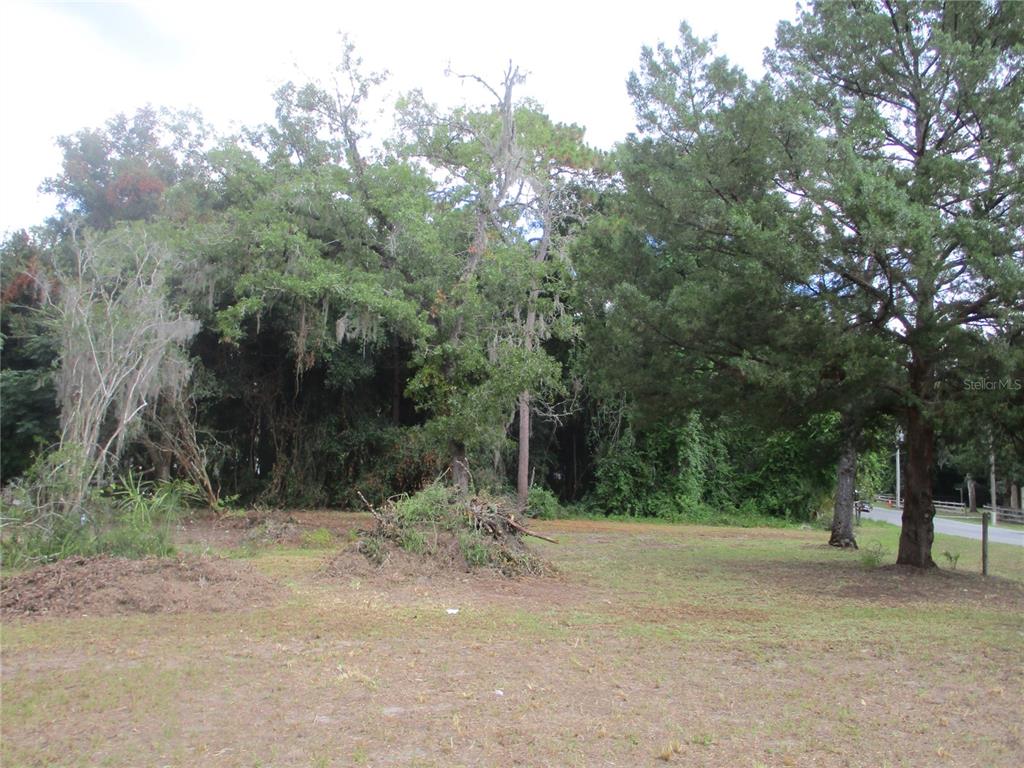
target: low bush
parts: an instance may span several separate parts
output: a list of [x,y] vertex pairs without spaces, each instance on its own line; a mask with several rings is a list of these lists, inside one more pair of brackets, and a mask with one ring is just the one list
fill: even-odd
[[529,490],[526,513],[531,517],[542,519],[556,519],[568,516],[567,512],[553,493],[545,488],[539,487],[534,487]]
[[17,569],[70,557],[106,554],[134,558],[149,556],[166,556],[174,553],[170,530],[189,503],[199,498],[196,487],[181,480],[155,484],[144,482],[130,474],[101,493],[94,491],[74,513],[51,506],[40,507],[30,485],[6,488],[2,511],[3,517],[2,554],[4,567]]
[[883,546],[881,542],[874,540],[860,551],[860,559],[863,565],[868,568],[878,568],[886,561],[888,554],[888,550]]

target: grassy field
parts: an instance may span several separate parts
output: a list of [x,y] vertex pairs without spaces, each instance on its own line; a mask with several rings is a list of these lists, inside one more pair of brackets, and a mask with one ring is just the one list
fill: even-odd
[[324,573],[323,565],[346,540],[344,530],[359,519],[321,513],[297,519],[310,530],[334,528],[334,550],[285,545],[240,548],[226,536],[187,535],[190,549],[239,555],[285,589],[270,607],[238,605],[227,611],[5,619],[3,630],[2,765],[17,766],[639,766],[1020,766],[1024,757],[1024,664],[1024,549],[992,545],[993,580],[979,577],[977,543],[939,536],[934,549],[943,571],[918,575],[892,568],[898,531],[892,526],[867,525],[859,531],[860,554],[824,547],[827,532],[789,529],[735,529],[574,520],[537,524],[560,543],[531,545],[558,568],[557,575],[512,581],[478,574]]

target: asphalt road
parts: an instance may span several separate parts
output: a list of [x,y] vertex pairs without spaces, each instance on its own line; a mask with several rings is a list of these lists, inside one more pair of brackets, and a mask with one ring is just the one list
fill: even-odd
[[[972,539],[980,541],[982,537],[981,524],[952,520],[936,517],[934,521],[935,532]],[[1024,531],[1007,529],[999,526],[989,526],[989,542],[1009,544],[1024,547]],[[877,520],[895,525],[901,525],[901,512],[896,510],[882,507],[873,507],[870,513],[863,513],[862,518]]]

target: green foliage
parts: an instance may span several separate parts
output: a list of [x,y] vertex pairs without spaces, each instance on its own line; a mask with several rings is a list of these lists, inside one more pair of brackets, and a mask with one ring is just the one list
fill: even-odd
[[51,471],[56,455],[39,462],[23,482],[6,489],[3,507],[4,528],[2,542],[4,567],[19,568],[69,557],[108,554],[133,558],[170,555],[175,551],[171,539],[171,529],[189,503],[198,501],[198,490],[187,482],[146,483],[130,473],[120,482],[109,487],[104,495],[94,491],[76,513],[41,506],[33,495],[31,485],[43,476],[50,482],[59,482],[60,473]]
[[480,568],[491,564],[493,557],[490,547],[481,534],[474,530],[463,530],[458,532],[458,543],[460,551],[469,568]]
[[595,484],[586,502],[589,510],[613,516],[655,517],[711,524],[752,524],[772,517],[799,520],[813,519],[831,486],[830,468],[820,462],[822,434],[813,429],[783,431],[762,435],[740,426],[707,426],[694,414],[682,426],[670,427],[661,422],[641,432],[627,423],[620,436],[602,444],[595,471]]
[[413,528],[409,528],[402,530],[398,542],[401,548],[414,554],[423,554],[427,549],[427,541],[423,534],[419,531]]
[[89,529],[79,522],[68,518],[62,518],[54,521],[46,528],[39,527],[31,517],[21,514],[21,510],[11,509],[5,504],[3,509],[4,529],[0,545],[3,568],[19,569],[38,564],[50,562],[77,555],[87,555],[95,553],[94,537]]
[[100,129],[84,129],[71,136],[60,137],[57,142],[64,155],[62,174],[44,181],[43,190],[58,195],[60,212],[69,218],[80,218],[93,228],[106,228],[119,221],[151,219],[165,210],[165,191],[173,184],[181,185],[174,208],[181,212],[184,188],[191,187],[205,176],[202,147],[209,133],[197,113],[158,111],[146,106],[130,117],[121,114],[111,119]]
[[53,377],[53,364],[56,357],[55,340],[47,331],[45,306],[51,280],[40,247],[25,232],[12,234],[0,246],[0,348],[0,390],[3,400],[0,416],[0,484],[6,484],[30,468],[37,453],[58,440],[58,415]]
[[[0,499],[3,521],[2,532],[3,560],[6,567],[20,568],[38,562],[48,562],[76,554],[92,552],[95,537],[90,523],[90,513],[103,505],[98,492],[90,487],[82,497],[80,481],[74,470],[82,461],[81,452],[76,446],[66,446],[55,451],[38,456],[26,472],[4,488]],[[74,506],[64,503],[64,499],[80,499]]]
[[736,474],[735,492],[740,500],[739,509],[790,519],[805,521],[814,519],[834,490],[834,472],[832,464],[827,458],[830,439],[827,429],[823,432],[820,426],[813,423],[802,429],[778,431],[764,436],[755,435],[733,436],[742,448],[739,454],[739,468]]
[[365,421],[341,433],[336,433],[324,441],[325,452],[341,465],[349,468],[347,476],[342,476],[339,489],[330,488],[332,500],[349,507],[361,507],[362,503],[356,495],[357,488],[372,502],[401,494],[413,494],[427,486],[442,473],[444,464],[434,437],[421,427],[397,428],[391,425],[383,425],[378,421]]
[[558,519],[566,516],[567,512],[558,499],[550,490],[538,486],[534,486],[529,489],[527,504],[527,514],[532,517],[543,519]]
[[174,548],[171,539],[171,528],[182,513],[188,503],[198,501],[200,497],[197,487],[180,480],[163,483],[146,483],[130,473],[110,488],[110,493],[115,501],[112,519],[109,523],[100,523],[96,541],[97,551],[128,557],[163,556],[173,554]]
[[884,448],[861,452],[858,457],[857,476],[857,483],[856,487],[861,500],[871,501],[879,494],[891,487],[894,481],[894,466],[888,450]]
[[887,561],[889,553],[888,549],[879,541],[874,540],[867,545],[859,550],[859,556],[863,565],[868,568],[877,568]]
[[429,523],[450,530],[460,527],[456,515],[452,515],[452,508],[458,495],[455,490],[440,483],[432,483],[419,492],[399,499],[394,506],[396,516],[400,524],[405,526]]
[[[998,465],[1009,475],[1023,467],[1021,389],[977,389],[968,384],[1022,380],[1020,213],[1021,12],[1019,4],[817,3],[781,30],[765,81],[753,82],[683,25],[677,43],[645,49],[628,85],[639,128],[608,158],[584,145],[582,128],[553,121],[537,103],[517,97],[524,76],[512,67],[499,87],[477,91],[488,103],[441,110],[416,91],[400,100],[397,134],[370,153],[361,111],[384,76],[365,72],[347,42],[331,82],[287,83],[275,92],[276,122],[212,142],[197,116],[143,111],[61,139],[64,168],[46,187],[60,197],[59,218],[32,236],[16,235],[2,246],[2,479],[6,495],[4,543],[42,558],[102,546],[138,551],[163,547],[158,522],[130,506],[100,512],[78,455],[31,464],[59,435],[55,397],[78,389],[54,386],[53,365],[70,328],[82,349],[105,319],[99,311],[85,323],[48,324],[43,307],[82,244],[103,246],[94,286],[119,296],[134,255],[154,247],[174,260],[156,287],[171,316],[201,320],[202,327],[165,373],[195,370],[185,420],[194,433],[189,461],[165,461],[182,435],[123,427],[126,462],[102,468],[98,484],[141,462],[152,479],[173,466],[202,465],[212,481],[205,494],[289,506],[359,506],[357,487],[375,504],[397,495],[405,549],[429,551],[433,529],[457,532],[450,510],[463,503],[430,483],[465,455],[477,488],[499,491],[514,477],[516,406],[524,392],[532,404],[530,513],[547,518],[564,514],[551,489],[597,514],[735,524],[813,519],[828,495],[839,433],[858,435],[862,498],[887,485],[891,466],[878,436],[915,407],[940,434],[942,459],[981,472],[994,436]],[[86,450],[106,440],[120,415],[161,403],[152,393],[94,416]],[[152,303],[114,329],[110,365],[78,366],[79,371],[108,369],[154,309]],[[159,489],[132,480],[134,497],[161,519]],[[906,376],[914,360],[926,364],[912,383]],[[920,56],[890,55],[909,44]]]

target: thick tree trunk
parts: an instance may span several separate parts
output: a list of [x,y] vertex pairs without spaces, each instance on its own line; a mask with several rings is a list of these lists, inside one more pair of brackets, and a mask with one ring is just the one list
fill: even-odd
[[922,568],[929,568],[937,566],[930,554],[934,538],[934,525],[933,482],[935,435],[934,430],[919,406],[915,403],[908,408],[906,430],[907,452],[906,485],[897,563]]
[[457,441],[452,441],[450,445],[451,453],[451,469],[452,481],[455,486],[464,493],[468,493],[470,486],[470,476],[467,457],[464,444]]
[[1010,489],[1010,506],[1012,509],[1019,510],[1021,509],[1021,499],[1020,486],[1016,483],[1012,483]]
[[849,435],[844,442],[837,466],[837,487],[829,546],[858,549],[854,535],[853,525],[857,463],[857,452],[854,439]]
[[528,501],[529,487],[530,440],[531,426],[531,409],[529,392],[525,391],[519,395],[518,463],[517,474],[517,500],[524,508]]
[[170,452],[165,450],[154,442],[147,440],[146,447],[152,465],[154,482],[168,482],[171,478],[171,469],[172,457]]

